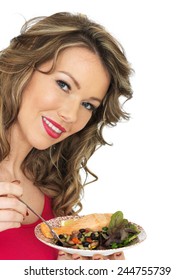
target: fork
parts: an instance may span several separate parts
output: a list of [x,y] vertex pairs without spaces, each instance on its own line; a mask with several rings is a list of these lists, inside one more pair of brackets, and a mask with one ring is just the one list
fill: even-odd
[[59,245],[63,246],[63,243],[58,235],[53,229],[49,223],[40,215],[33,210],[26,202],[24,202],[21,198],[17,197],[18,200],[27,206],[28,209],[40,219],[47,225],[50,230],[51,233],[54,239],[57,240]]

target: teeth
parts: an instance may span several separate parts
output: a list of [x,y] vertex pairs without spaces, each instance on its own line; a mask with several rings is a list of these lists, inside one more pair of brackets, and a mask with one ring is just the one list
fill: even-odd
[[61,130],[56,127],[50,122],[45,118],[43,118],[44,122],[55,132],[59,134],[63,133],[62,132]]

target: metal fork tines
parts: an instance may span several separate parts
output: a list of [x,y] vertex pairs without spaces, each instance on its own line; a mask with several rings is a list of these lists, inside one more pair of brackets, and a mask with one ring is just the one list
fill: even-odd
[[28,209],[40,219],[43,221],[41,222],[44,222],[48,227],[49,228],[54,239],[59,240],[57,241],[61,243],[62,246],[63,244],[63,243],[56,232],[55,232],[51,226],[42,216],[37,213],[25,202],[20,198],[18,196],[18,200],[27,206]]

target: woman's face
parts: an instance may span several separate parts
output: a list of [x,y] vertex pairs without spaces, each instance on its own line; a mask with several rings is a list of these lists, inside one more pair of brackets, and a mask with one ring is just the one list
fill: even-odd
[[[98,56],[85,48],[79,47],[73,47],[65,50],[59,55],[55,69],[51,74],[44,74],[38,71],[35,71],[28,85],[25,89],[23,93],[21,106],[15,126],[24,141],[28,143],[30,147],[34,147],[41,150],[61,141],[84,128],[91,117],[94,110],[99,106],[107,91],[109,86],[110,80],[109,74],[102,64]],[[40,70],[46,72],[51,68],[53,61],[49,61],[41,65]]]

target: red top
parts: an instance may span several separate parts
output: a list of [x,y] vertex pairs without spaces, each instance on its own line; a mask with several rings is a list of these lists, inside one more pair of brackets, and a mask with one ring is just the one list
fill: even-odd
[[[10,229],[0,232],[0,260],[53,260],[57,259],[58,251],[55,249],[46,245],[37,239],[34,233],[35,226],[41,222],[40,218],[37,222],[30,224],[26,225],[22,225],[20,228],[16,228]],[[47,220],[54,218],[51,207],[51,200],[49,197],[45,196],[44,208],[42,214],[43,218]]]

